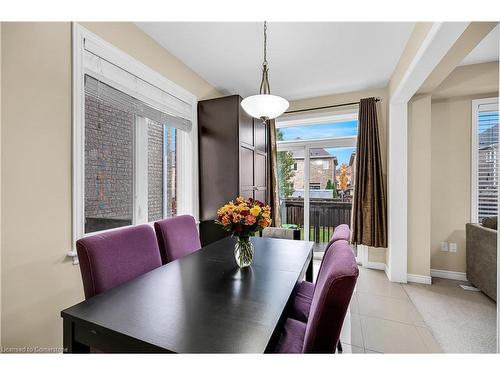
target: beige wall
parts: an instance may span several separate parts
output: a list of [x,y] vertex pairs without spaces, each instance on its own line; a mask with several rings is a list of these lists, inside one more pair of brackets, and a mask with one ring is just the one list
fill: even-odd
[[[475,99],[496,96],[498,91],[498,62],[492,62],[458,67],[444,80],[430,96],[418,95],[409,102],[408,123],[408,273],[429,276],[430,269],[438,269],[465,273],[465,224],[470,221],[470,192],[471,110],[471,101]],[[440,245],[442,241],[458,243],[458,253],[440,252]]]
[[[388,99],[388,92],[385,87],[380,89],[376,89],[352,92],[297,100],[290,102],[290,106],[289,110],[293,110],[339,104],[358,101],[362,98],[371,97],[376,97],[382,99],[377,104],[381,153],[382,153],[384,180],[387,181],[387,121]],[[369,261],[386,263],[386,249],[380,248],[369,248]]]
[[[2,53],[2,135],[1,139],[2,225],[1,247],[2,251],[2,344],[6,347],[27,346],[58,347],[62,345],[62,323],[59,313],[62,309],[82,300],[83,294],[79,268],[72,265],[65,255],[72,245],[71,240],[71,25],[67,23],[3,23],[1,39]],[[84,25],[202,99],[219,94],[216,90],[163,49],[132,24],[124,23],[94,23]]]
[[388,87],[390,96],[391,98],[399,85],[409,67],[416,55],[427,35],[431,29],[433,22],[417,22],[404,50],[392,75]]
[[414,97],[408,104],[408,235],[407,239],[408,243],[408,273],[423,276],[430,276],[430,256],[431,212],[431,180],[429,175],[431,167],[431,97],[427,95]]
[[[432,196],[431,205],[432,209],[431,232],[431,268],[460,272],[466,272],[465,231],[465,224],[470,221],[470,210],[471,192],[470,187],[471,179],[471,100],[481,98],[497,96],[497,91],[495,93],[435,100],[432,103],[432,161],[431,180]],[[440,244],[444,241],[458,243],[458,251],[454,253],[440,251]]]

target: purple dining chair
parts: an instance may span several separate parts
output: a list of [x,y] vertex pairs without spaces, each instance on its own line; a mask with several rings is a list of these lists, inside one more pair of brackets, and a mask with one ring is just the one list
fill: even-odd
[[155,222],[154,226],[158,243],[160,250],[161,259],[163,264],[176,260],[192,253],[200,249],[201,245],[196,225],[195,219],[189,215],[182,215]]
[[[291,308],[289,317],[305,322],[307,321],[315,287],[314,283],[306,281],[303,281],[297,285],[295,298]],[[325,249],[325,255],[327,252],[336,248],[336,246],[333,246],[336,242],[341,241],[347,242],[347,246],[350,238],[350,228],[345,224],[341,224],[335,228],[334,232],[328,244]],[[325,257],[324,255],[317,276],[322,272],[323,264]]]
[[274,352],[281,353],[334,353],[338,343],[344,319],[350,303],[359,272],[354,255],[347,241],[338,241],[333,244],[336,248],[326,252],[324,258],[323,269],[317,280],[312,301],[309,318],[306,323],[289,317],[286,321],[279,340]]
[[80,239],[76,243],[77,251],[84,289],[86,299],[110,289],[161,266],[161,261],[158,246],[153,229],[148,225],[140,225],[131,227],[109,231]]

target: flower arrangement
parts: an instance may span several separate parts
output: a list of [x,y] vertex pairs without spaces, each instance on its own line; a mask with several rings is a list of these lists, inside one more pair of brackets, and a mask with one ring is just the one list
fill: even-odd
[[252,262],[254,254],[254,248],[250,238],[257,232],[271,225],[271,207],[259,201],[251,198],[245,199],[241,197],[237,197],[234,201],[231,201],[222,207],[217,211],[217,216],[216,223],[222,226],[224,230],[230,232],[237,240],[234,249],[234,255],[237,263],[240,268],[248,267]]
[[257,200],[251,198],[245,199],[241,197],[237,197],[235,201],[231,201],[222,207],[217,212],[217,218],[216,223],[220,225],[234,236],[245,237],[251,236],[260,231],[264,228],[270,226],[272,221],[270,217],[271,213],[271,207]]

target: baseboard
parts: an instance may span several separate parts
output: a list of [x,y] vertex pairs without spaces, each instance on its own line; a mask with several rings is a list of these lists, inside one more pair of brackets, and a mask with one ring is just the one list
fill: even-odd
[[367,264],[363,264],[363,265],[365,268],[381,270],[385,270],[386,266],[385,263],[379,262],[371,262],[369,261],[365,263]]
[[432,281],[431,276],[427,276],[414,274],[407,274],[407,281],[410,282],[419,283],[424,284],[431,285]]
[[431,269],[431,276],[441,278],[455,280],[463,281],[467,281],[466,273],[462,272],[458,272],[445,270]]

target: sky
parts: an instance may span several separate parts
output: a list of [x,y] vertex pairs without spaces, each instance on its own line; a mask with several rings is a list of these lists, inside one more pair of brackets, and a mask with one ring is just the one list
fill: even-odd
[[[324,124],[301,126],[280,129],[283,134],[283,140],[308,139],[315,139],[354,136],[357,135],[357,122],[355,119],[354,121],[340,122],[329,124]],[[337,156],[339,164],[346,163],[348,165],[351,154],[355,149],[354,147],[347,147],[345,148],[329,148],[325,150],[333,155]]]

